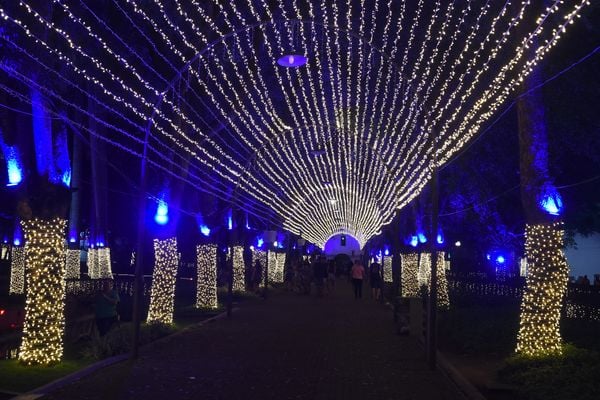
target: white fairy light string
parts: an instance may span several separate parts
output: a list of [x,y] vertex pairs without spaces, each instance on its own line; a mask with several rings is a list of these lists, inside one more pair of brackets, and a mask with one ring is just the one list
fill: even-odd
[[[367,0],[338,2],[254,1],[115,0],[98,4],[69,0],[53,0],[57,20],[50,20],[37,2],[22,0],[0,8],[0,18],[16,35],[3,35],[2,40],[39,68],[73,90],[70,94],[53,86],[53,78],[40,83],[17,68],[4,67],[10,75],[35,88],[67,110],[86,115],[103,126],[102,132],[89,132],[132,155],[140,157],[145,127],[150,123],[149,164],[201,190],[206,190],[266,219],[272,209],[283,227],[320,246],[337,233],[353,235],[362,246],[392,220],[394,213],[416,197],[430,180],[433,163],[443,164],[459,151],[518,89],[520,83],[565,34],[590,0],[552,0],[546,9],[528,0],[506,1],[473,0],[468,2]],[[293,68],[280,68],[275,60],[290,53],[307,57],[307,65]],[[79,107],[84,96],[97,106],[95,111]],[[181,158],[191,159],[185,172]]]
[[233,249],[233,291],[245,291],[245,264],[243,254],[244,249],[243,246],[234,246]]

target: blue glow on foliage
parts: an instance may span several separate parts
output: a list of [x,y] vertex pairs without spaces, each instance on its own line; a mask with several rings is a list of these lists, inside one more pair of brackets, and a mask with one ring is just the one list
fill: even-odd
[[168,214],[168,204],[165,202],[161,200],[162,201],[159,201],[154,219],[156,223],[160,225],[164,225],[168,223],[169,219]]
[[557,216],[561,214],[563,208],[563,204],[562,199],[556,188],[550,185],[545,188],[545,193],[543,194],[539,203],[542,208],[549,214],[552,215]]

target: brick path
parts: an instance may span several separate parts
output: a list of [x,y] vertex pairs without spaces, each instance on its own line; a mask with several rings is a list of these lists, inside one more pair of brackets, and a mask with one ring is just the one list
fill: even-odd
[[265,302],[258,300],[247,303],[229,320],[223,319],[165,341],[145,347],[138,362],[117,364],[50,395],[51,399],[266,399],[392,399],[455,400],[455,392],[438,372],[427,370],[423,352],[412,338],[394,335],[391,311],[367,297],[357,301],[353,299],[349,285],[338,281],[338,291],[333,297],[319,298],[286,293],[274,294]]

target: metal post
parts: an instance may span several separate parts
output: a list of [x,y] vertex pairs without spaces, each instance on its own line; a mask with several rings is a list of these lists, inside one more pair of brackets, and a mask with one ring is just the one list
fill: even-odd
[[427,340],[427,358],[430,369],[436,369],[437,335],[437,299],[438,295],[437,268],[437,237],[438,225],[439,203],[438,180],[438,169],[436,164],[433,171],[431,184],[432,186],[431,231],[430,245],[431,251],[431,268],[430,293],[428,305]]
[[148,141],[150,129],[149,124],[146,131],[140,171],[140,183],[138,201],[138,219],[136,249],[136,259],[133,300],[133,326],[134,324],[132,347],[130,358],[134,359],[138,358],[141,317],[141,304],[143,297],[143,243],[145,223],[146,195],[146,191],[147,179],[146,175],[147,163],[147,155]]
[[[227,305],[227,316],[230,318],[232,315],[233,291],[233,281],[234,277],[233,262],[233,245],[229,246],[228,247],[229,256],[229,260],[230,261],[226,262],[226,266],[229,272],[228,286]],[[230,240],[228,240],[229,245]]]
[[266,255],[266,259],[264,271],[264,282],[263,299],[267,300],[268,280],[268,276],[269,258],[269,254],[270,248],[269,250],[270,245],[268,244],[267,243]]

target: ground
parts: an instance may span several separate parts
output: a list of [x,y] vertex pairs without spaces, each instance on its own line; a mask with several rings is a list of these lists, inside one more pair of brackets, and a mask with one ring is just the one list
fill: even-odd
[[414,338],[396,335],[390,310],[368,298],[353,300],[350,285],[339,281],[336,295],[322,298],[286,293],[275,293],[266,300],[249,301],[230,318],[220,320],[145,347],[137,361],[117,364],[51,394],[49,399],[254,399],[402,399],[453,400],[457,398],[455,390],[440,372],[428,370],[423,351]]

